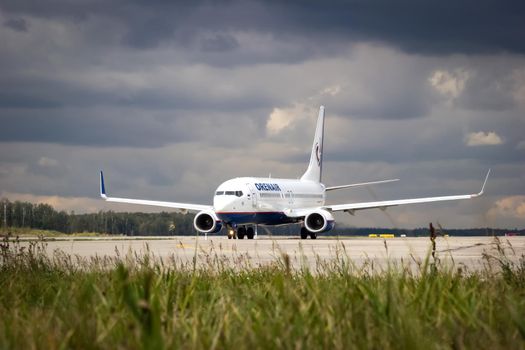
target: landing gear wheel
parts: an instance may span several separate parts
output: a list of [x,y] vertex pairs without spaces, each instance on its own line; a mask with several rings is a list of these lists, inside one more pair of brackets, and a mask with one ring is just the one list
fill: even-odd
[[254,237],[254,231],[253,227],[248,227],[247,230],[247,238],[249,239],[253,239]]
[[311,240],[312,239],[316,239],[317,237],[317,233],[315,233],[311,232],[310,235]]
[[228,239],[232,239],[235,238],[235,231],[231,230],[229,230],[227,235]]
[[302,240],[303,239],[307,239],[308,235],[308,230],[304,227],[302,227],[301,230],[300,235]]
[[246,228],[244,227],[239,227],[237,231],[237,235],[238,239],[244,239],[244,238],[246,234]]

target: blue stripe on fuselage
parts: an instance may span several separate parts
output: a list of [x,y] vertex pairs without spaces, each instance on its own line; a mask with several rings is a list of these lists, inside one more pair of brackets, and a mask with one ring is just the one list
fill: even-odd
[[224,222],[230,224],[255,224],[276,225],[290,223],[295,222],[295,220],[286,216],[284,213],[280,212],[217,212],[216,215]]

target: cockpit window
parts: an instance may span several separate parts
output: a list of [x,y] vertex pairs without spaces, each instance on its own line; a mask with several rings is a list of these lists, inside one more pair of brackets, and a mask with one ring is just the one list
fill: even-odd
[[233,196],[234,195],[238,197],[242,197],[243,196],[243,192],[241,191],[216,191],[216,194],[217,196],[222,195],[229,195]]

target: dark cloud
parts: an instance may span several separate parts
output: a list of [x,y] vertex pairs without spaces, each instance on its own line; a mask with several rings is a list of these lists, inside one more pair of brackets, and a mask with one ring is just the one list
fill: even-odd
[[38,108],[55,108],[60,106],[60,103],[51,99],[47,99],[42,97],[34,96],[30,96],[22,94],[12,93],[0,93],[0,108],[27,108],[31,109]]
[[[184,110],[149,111],[142,108],[117,107],[109,108],[69,108],[37,109],[16,109],[0,110],[0,124],[2,128],[0,135],[0,142],[40,142],[69,145],[82,145],[112,147],[125,147],[148,148],[164,146],[170,144],[196,141],[203,144],[224,145],[234,146],[238,144],[253,141],[264,135],[264,123],[267,114],[261,110],[250,111],[249,117],[242,118],[236,113],[231,113]],[[238,129],[232,131],[233,124]],[[241,113],[246,116],[247,110]]]
[[139,49],[150,49],[159,46],[159,44],[174,38],[175,28],[167,22],[162,17],[158,16],[144,21],[140,21],[134,25],[129,27],[127,32],[124,36],[123,43]]
[[159,147],[170,140],[180,142],[187,140],[188,134],[176,129],[172,124],[160,123],[152,118],[143,118],[140,114],[127,110],[113,111],[113,115],[95,109],[86,111],[77,109],[56,109],[35,113],[25,113],[25,111],[18,111],[4,112],[0,119],[3,125],[3,131],[0,136],[1,141],[8,141],[42,142],[79,145],[123,146],[132,144],[137,147]]
[[473,72],[471,76],[466,80],[464,91],[457,101],[460,106],[475,110],[488,110],[499,111],[511,109],[515,108],[515,101],[513,93],[519,86],[512,76],[512,71],[504,68],[497,67],[489,72]]
[[219,52],[226,51],[230,51],[240,46],[238,42],[233,36],[229,35],[224,35],[218,34],[208,38],[203,38],[201,42],[202,48],[205,51],[212,51],[210,52],[219,51]]
[[19,32],[27,32],[28,28],[28,24],[25,19],[21,18],[12,18],[5,21],[4,22],[4,26],[5,26]]
[[280,1],[272,2],[280,11],[274,12],[283,14],[279,21],[279,28],[308,35],[325,35],[336,36],[339,40],[360,41],[377,41],[400,48],[408,53],[437,54],[468,53],[466,54],[499,52],[503,51],[525,53],[525,44],[519,33],[525,32],[525,4],[519,1],[445,1],[431,2],[414,0],[392,1],[385,0],[365,1],[348,1],[336,0],[331,2],[301,1]]
[[40,4],[29,1],[15,1],[3,0],[0,7],[8,13],[83,20],[92,16],[108,16],[123,24],[127,29],[124,42],[136,47],[151,48],[167,40],[172,40],[177,31],[256,31],[281,37],[290,36],[305,36],[322,41],[354,42],[371,41],[383,42],[411,53],[436,54],[467,53],[467,54],[505,52],[525,53],[525,45],[521,33],[525,32],[525,3],[518,1],[469,0],[465,1],[433,1],[405,0],[392,2],[388,0],[360,1],[349,1],[335,0],[322,2],[310,0],[306,1],[178,1],[130,2],[118,1],[108,2],[95,0],[91,1],[75,2],[57,0]]
[[390,119],[394,120],[420,118],[426,116],[434,102],[432,93],[424,80],[424,74],[416,74],[403,78],[404,83],[401,87],[398,83],[400,77],[396,74],[386,73],[383,76],[383,81],[377,81],[373,83],[364,83],[371,85],[365,87],[366,94],[365,98],[356,99],[350,92],[343,91],[338,96],[328,96],[323,99],[324,103],[330,106],[333,111],[339,115],[344,115],[351,119]]
[[52,0],[44,2],[34,2],[30,0],[2,0],[0,3],[0,7],[3,11],[15,13],[20,13],[27,14],[32,16],[50,18],[69,18],[79,20],[85,19],[91,14],[100,13],[104,10],[111,11],[111,6],[108,7],[104,1],[96,0],[73,2],[65,0]]

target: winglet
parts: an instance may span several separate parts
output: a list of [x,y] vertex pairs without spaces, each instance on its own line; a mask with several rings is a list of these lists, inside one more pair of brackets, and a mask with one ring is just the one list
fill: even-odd
[[492,169],[489,169],[486,176],[483,184],[482,187],[481,191],[477,194],[477,196],[481,196],[484,192],[484,189],[490,174],[491,170]]
[[105,188],[103,172],[101,170],[100,172],[100,196],[105,199],[107,199],[106,191]]

